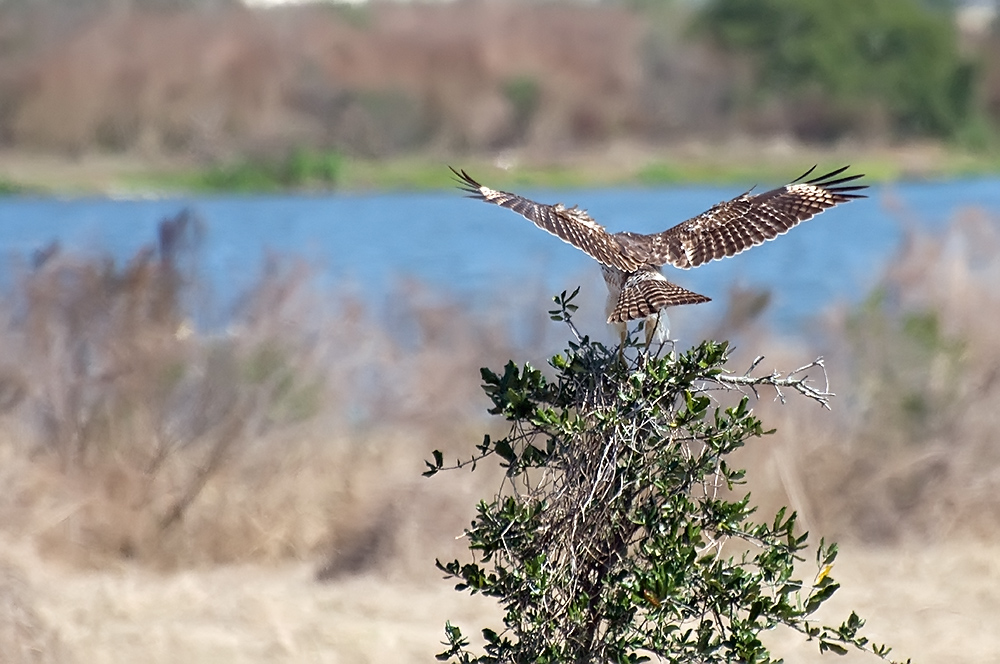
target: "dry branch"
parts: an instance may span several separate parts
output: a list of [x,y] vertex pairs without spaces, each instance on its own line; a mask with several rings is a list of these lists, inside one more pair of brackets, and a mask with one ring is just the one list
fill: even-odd
[[[777,399],[784,404],[786,400],[782,388],[792,389],[820,404],[824,408],[830,411],[830,399],[836,395],[830,391],[829,379],[823,357],[818,357],[810,363],[789,372],[783,376],[778,370],[773,370],[770,374],[753,376],[752,373],[765,357],[759,355],[743,375],[720,374],[711,379],[725,386],[733,386],[742,392],[744,388],[749,388],[759,400],[758,386],[765,385],[775,389]],[[822,373],[823,388],[818,388],[810,383],[809,370],[817,367]]]

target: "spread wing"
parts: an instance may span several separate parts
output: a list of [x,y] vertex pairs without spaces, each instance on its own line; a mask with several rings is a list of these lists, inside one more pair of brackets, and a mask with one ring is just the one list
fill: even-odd
[[629,272],[636,270],[643,262],[624,252],[616,236],[609,233],[583,210],[577,207],[567,208],[560,204],[553,205],[541,204],[515,194],[494,190],[481,185],[465,172],[452,169],[462,189],[474,198],[510,209],[520,214],[542,229],[583,251],[603,264]]
[[796,225],[835,205],[866,196],[854,192],[865,189],[865,185],[849,184],[864,176],[860,174],[837,178],[848,166],[806,181],[802,181],[815,170],[815,166],[788,185],[755,195],[748,193],[716,205],[706,212],[661,233],[652,235],[621,233],[614,236],[631,255],[646,249],[645,262],[654,265],[668,264],[680,268],[688,268],[733,255],[783,234]]

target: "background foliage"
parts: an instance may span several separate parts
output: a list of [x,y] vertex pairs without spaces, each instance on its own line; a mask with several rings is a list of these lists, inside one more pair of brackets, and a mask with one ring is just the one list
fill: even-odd
[[898,136],[927,135],[953,137],[973,119],[978,71],[974,63],[960,54],[957,28],[947,8],[929,6],[919,0],[890,0],[874,3],[863,0],[840,0],[836,2],[798,2],[794,0],[710,0],[697,20],[700,30],[729,51],[752,59],[756,72],[741,90],[744,97],[757,103],[778,97],[798,110],[826,116],[798,119],[800,129],[810,121],[816,125],[807,130],[815,138],[834,138],[850,130],[864,130],[864,124],[882,115],[885,127]]
[[[930,137],[982,148],[992,145],[1000,119],[1000,33],[986,25],[962,31],[952,3],[912,0],[808,2],[789,0],[710,0],[702,4],[669,2],[597,3],[374,3],[358,9],[317,5],[252,10],[235,1],[150,0],[130,2],[22,1],[0,3],[0,146],[76,156],[90,152],[179,157],[213,165],[260,161],[268,173],[302,145],[318,152],[374,159],[418,153],[433,154],[526,148],[548,158],[619,140],[658,146],[745,136],[771,140],[775,135],[822,144],[843,139],[893,141]],[[277,186],[290,185],[273,174]]]

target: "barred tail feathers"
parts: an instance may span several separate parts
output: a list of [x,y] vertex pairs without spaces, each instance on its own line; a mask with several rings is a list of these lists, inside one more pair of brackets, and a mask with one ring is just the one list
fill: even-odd
[[687,290],[668,281],[657,270],[640,270],[629,276],[622,288],[616,304],[609,316],[608,323],[623,323],[633,320],[645,318],[667,307],[681,305],[708,302],[710,298]]

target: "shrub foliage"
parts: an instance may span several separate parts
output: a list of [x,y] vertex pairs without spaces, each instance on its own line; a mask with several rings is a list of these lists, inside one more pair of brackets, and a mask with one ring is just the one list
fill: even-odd
[[[503,484],[493,500],[480,502],[477,516],[465,533],[475,561],[437,563],[440,569],[459,582],[456,588],[497,598],[505,610],[503,630],[482,629],[486,653],[476,656],[458,625],[446,624],[447,648],[437,659],[467,663],[532,662],[641,662],[653,656],[672,662],[772,662],[760,634],[782,624],[818,642],[819,650],[843,653],[852,646],[887,658],[889,648],[871,643],[859,633],[864,621],[853,613],[838,626],[823,626],[811,617],[840,586],[830,574],[838,549],[821,541],[815,551],[816,572],[811,581],[802,581],[796,569],[807,547],[807,534],[796,529],[796,514],[784,508],[768,519],[757,519],[749,494],[739,495],[745,472],[730,465],[726,458],[749,440],[768,434],[750,407],[750,394],[712,391],[750,389],[726,373],[727,343],[706,341],[684,353],[638,354],[633,361],[578,333],[565,352],[551,358],[552,378],[533,366],[508,363],[501,372],[482,369],[483,388],[493,404],[489,412],[510,422],[509,434],[497,440],[486,436],[471,459],[447,466],[437,450],[425,475],[494,459],[507,470]],[[571,323],[572,297],[562,293],[552,317]],[[737,396],[728,408],[719,402]]]

